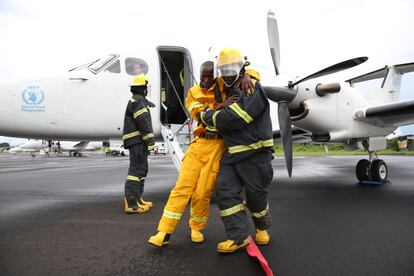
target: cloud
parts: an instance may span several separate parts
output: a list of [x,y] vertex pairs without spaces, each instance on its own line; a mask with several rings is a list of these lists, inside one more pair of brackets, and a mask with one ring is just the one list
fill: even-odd
[[[271,67],[270,56],[267,43],[266,13],[269,8],[274,10],[278,20],[281,43],[281,60],[282,70],[297,75],[304,75],[343,60],[360,55],[371,55],[370,63],[375,69],[379,65],[390,64],[411,50],[414,40],[411,28],[414,24],[414,18],[410,15],[414,10],[410,1],[393,1],[393,4],[371,1],[302,1],[276,2],[268,0],[252,2],[247,0],[237,1],[224,1],[212,0],[207,2],[200,8],[191,1],[85,1],[81,0],[61,1],[44,0],[32,1],[14,0],[12,6],[18,12],[11,14],[1,9],[0,17],[1,23],[0,36],[4,42],[0,45],[0,54],[2,71],[10,71],[9,75],[0,75],[0,79],[24,77],[28,78],[34,74],[39,75],[51,74],[63,71],[101,55],[111,52],[128,50],[145,43],[180,44],[205,49],[214,45],[217,52],[223,45],[240,47],[253,60],[262,65]],[[29,63],[25,72],[21,70],[22,63]]]

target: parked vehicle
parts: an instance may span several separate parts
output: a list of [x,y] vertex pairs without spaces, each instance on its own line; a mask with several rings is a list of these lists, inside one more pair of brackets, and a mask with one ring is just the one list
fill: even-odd
[[166,144],[162,142],[163,143],[157,143],[156,141],[154,149],[154,155],[158,155],[161,154],[165,155],[169,152],[168,151]]

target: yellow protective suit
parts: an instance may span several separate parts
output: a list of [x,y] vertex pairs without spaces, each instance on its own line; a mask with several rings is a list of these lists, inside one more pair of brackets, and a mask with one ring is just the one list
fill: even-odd
[[[191,229],[197,230],[201,230],[205,227],[208,217],[211,195],[216,183],[216,178],[219,171],[220,161],[225,149],[223,139],[208,139],[200,137],[206,130],[201,123],[194,131],[195,138],[190,144],[182,163],[178,179],[175,186],[171,192],[158,227],[158,231],[169,233],[173,232],[188,202],[191,197],[190,216],[189,224]],[[194,119],[197,119],[197,114],[206,107],[213,108],[216,102],[214,95],[214,86],[207,91],[202,89],[197,85],[190,89],[186,101],[186,107]],[[222,92],[222,99],[225,99],[225,94]]]

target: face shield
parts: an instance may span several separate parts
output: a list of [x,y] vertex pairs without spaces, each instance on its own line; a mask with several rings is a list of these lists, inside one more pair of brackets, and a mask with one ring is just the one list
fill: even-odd
[[224,84],[228,87],[232,86],[238,79],[241,71],[244,66],[244,62],[237,62],[239,63],[234,63],[226,64],[221,66],[217,66],[219,73],[219,75],[223,77]]

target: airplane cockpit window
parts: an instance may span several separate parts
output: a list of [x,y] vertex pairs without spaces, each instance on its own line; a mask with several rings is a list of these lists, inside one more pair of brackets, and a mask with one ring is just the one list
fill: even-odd
[[120,61],[118,60],[117,60],[111,64],[105,71],[107,71],[111,73],[120,73],[121,71],[120,65]]
[[125,68],[127,73],[132,76],[139,75],[145,75],[148,73],[149,67],[147,63],[143,60],[138,58],[133,58],[129,57],[125,59]]
[[94,73],[96,73],[100,71],[103,67],[116,58],[117,58],[117,56],[113,54],[106,56],[95,61],[88,66],[88,69]]

